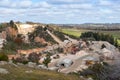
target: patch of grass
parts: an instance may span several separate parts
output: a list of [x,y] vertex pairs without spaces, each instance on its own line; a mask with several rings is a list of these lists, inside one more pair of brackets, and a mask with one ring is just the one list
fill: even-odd
[[120,45],[120,39],[117,40],[119,45]]
[[66,34],[72,35],[76,37],[80,37],[81,34],[81,30],[73,29],[62,29],[62,32]]
[[[39,69],[27,68],[29,67],[23,66],[15,67],[11,65],[3,65],[5,66],[0,66],[1,67],[5,68],[6,69],[11,73],[9,74],[0,74],[0,80],[50,80],[48,79],[53,80],[83,80],[81,79],[76,75],[68,75],[52,71],[45,70]],[[30,73],[25,73],[25,71],[30,71],[31,70],[34,72]]]

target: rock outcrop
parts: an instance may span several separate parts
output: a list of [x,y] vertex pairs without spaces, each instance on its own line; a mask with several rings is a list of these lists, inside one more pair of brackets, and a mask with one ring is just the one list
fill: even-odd
[[9,73],[7,69],[1,68],[0,69],[0,74],[8,74]]

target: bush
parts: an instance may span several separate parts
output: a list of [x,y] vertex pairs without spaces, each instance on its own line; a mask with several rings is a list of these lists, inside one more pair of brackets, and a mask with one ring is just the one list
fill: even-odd
[[43,63],[47,68],[49,63],[50,63],[51,59],[49,54],[47,54],[45,59],[44,59]]
[[40,26],[38,26],[35,30],[34,32],[28,34],[29,38],[30,41],[33,42],[34,42],[34,38],[38,36],[41,38],[45,39],[46,42],[50,42],[52,44],[57,43],[45,30],[45,29]]
[[29,54],[28,59],[31,63],[32,62],[38,63],[40,58],[39,59],[40,55],[39,54],[32,52],[34,53]]
[[54,31],[54,34],[63,41],[66,40],[67,40],[67,37],[66,39],[63,33],[58,31]]
[[[7,54],[12,54],[17,53],[17,50],[20,49],[25,50],[39,47],[43,46],[43,47],[47,45],[42,45],[35,43],[36,44],[30,43],[23,43],[21,39],[22,38],[17,38],[14,40],[13,40],[9,38],[9,40],[7,40],[7,42],[3,44],[2,50],[1,51]],[[8,38],[8,37],[7,36],[7,38]]]
[[117,80],[115,79],[109,79],[109,74],[111,73],[111,69],[112,69],[110,65],[104,62],[102,63],[104,64],[98,63],[93,64],[95,65],[90,66],[86,69],[80,72],[80,76],[81,75],[85,77],[92,77],[93,79],[94,80]]
[[64,49],[59,47],[58,49],[57,47],[57,51],[60,53],[63,53],[64,51]]
[[22,57],[19,57],[15,59],[14,58],[12,59],[13,63],[18,63],[27,64],[28,62],[28,61],[25,57],[21,56]]
[[2,53],[2,55],[0,52],[0,61],[8,61],[8,56]]
[[101,49],[102,49],[107,47],[103,44],[102,43]]

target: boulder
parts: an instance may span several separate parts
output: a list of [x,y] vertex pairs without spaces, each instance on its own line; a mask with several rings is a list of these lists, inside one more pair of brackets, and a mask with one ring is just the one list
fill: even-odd
[[16,64],[19,66],[23,66],[25,64],[19,63]]
[[48,70],[56,71],[60,68],[56,67],[52,67],[48,68]]
[[48,68],[44,65],[39,65],[35,68],[47,69]]
[[25,71],[25,73],[32,73],[34,71],[30,70],[29,71]]
[[64,43],[67,44],[71,41],[69,40],[64,40]]
[[86,60],[95,61],[99,61],[98,57],[96,56],[97,57],[89,56],[85,58],[82,60],[88,61]]
[[36,63],[30,62],[28,62],[27,66],[33,68],[35,68],[36,67]]
[[102,54],[105,58],[114,59],[114,57],[113,52],[105,48],[102,49]]
[[9,73],[6,69],[2,68],[0,68],[0,74],[8,74]]
[[9,63],[5,61],[0,61],[0,65],[5,65]]
[[9,64],[15,66],[13,67],[18,67],[18,65],[14,64],[12,60],[11,60],[7,63]]

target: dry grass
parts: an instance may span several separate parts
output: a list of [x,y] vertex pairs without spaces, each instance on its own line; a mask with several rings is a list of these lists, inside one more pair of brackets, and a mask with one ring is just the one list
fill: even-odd
[[[44,70],[37,69],[29,68],[25,66],[13,67],[15,66],[10,65],[6,65],[4,66],[0,66],[1,67],[5,68],[6,69],[11,73],[9,74],[0,74],[0,80],[82,80],[80,79],[79,78],[79,77],[75,75],[68,75],[56,72],[52,71]],[[29,71],[30,70],[34,71],[31,73],[25,73],[25,71]]]

